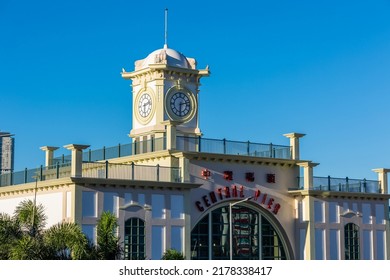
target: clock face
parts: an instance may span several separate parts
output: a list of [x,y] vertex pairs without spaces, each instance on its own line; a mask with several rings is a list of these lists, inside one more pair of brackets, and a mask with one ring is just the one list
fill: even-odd
[[171,97],[169,103],[170,108],[173,113],[177,116],[181,118],[183,118],[187,116],[191,111],[191,102],[190,98],[187,93],[181,92],[175,92]]
[[139,99],[138,106],[138,111],[140,116],[144,118],[146,118],[151,113],[152,109],[152,100],[151,96],[147,93],[143,93]]

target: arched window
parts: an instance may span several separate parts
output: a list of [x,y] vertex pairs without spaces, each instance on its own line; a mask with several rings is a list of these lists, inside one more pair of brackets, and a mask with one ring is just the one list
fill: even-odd
[[224,206],[214,210],[201,219],[191,232],[191,259],[209,259],[218,260],[230,258],[230,240],[232,240],[233,255],[233,259],[239,259],[252,260],[265,259],[269,260],[286,259],[286,254],[280,238],[273,226],[267,219],[258,212],[245,206],[234,206],[232,210],[233,238],[230,238],[229,223],[229,206]]
[[142,219],[136,218],[130,218],[125,222],[124,255],[124,260],[142,260],[146,258],[145,253],[145,223]]
[[352,223],[349,223],[345,225],[344,230],[345,250],[345,260],[359,260],[360,258],[359,236],[359,228],[356,224]]

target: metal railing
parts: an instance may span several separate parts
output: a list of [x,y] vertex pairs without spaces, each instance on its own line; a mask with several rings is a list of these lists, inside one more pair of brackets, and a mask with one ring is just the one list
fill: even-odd
[[289,146],[275,145],[271,143],[267,144],[248,142],[232,141],[224,139],[221,140],[217,139],[210,139],[198,137],[191,137],[177,136],[177,149],[180,150],[200,152],[211,153],[225,154],[236,155],[242,155],[258,157],[274,158],[287,159],[291,159],[291,147]]
[[[248,142],[232,141],[224,139],[211,139],[199,137],[191,137],[177,136],[177,150],[234,155],[243,155],[259,157],[286,159],[291,159],[291,146],[286,146]],[[93,163],[106,161],[110,159],[157,151],[166,150],[166,137],[160,138],[141,141],[110,147],[94,150],[89,149],[82,154],[83,163],[83,170],[86,163]],[[0,186],[5,186],[14,185],[32,182],[36,180],[34,176],[38,176],[41,180],[45,180],[66,177],[70,176],[71,155],[62,155],[53,159],[53,166],[41,167],[33,169],[26,169],[22,171],[7,173],[0,175]],[[150,176],[146,174],[155,174],[148,171],[146,166],[133,176],[121,175],[121,172],[117,172],[116,178],[123,176],[130,179],[142,179],[149,176],[151,181],[160,179],[164,181],[178,180],[179,175],[164,175],[165,170],[157,177]],[[114,165],[110,162],[108,172],[114,172]],[[123,167],[115,166],[116,170],[127,170],[129,166]],[[93,176],[100,178],[102,172],[107,171],[93,171],[101,173]],[[166,167],[152,167],[162,171]],[[178,171],[170,171],[165,174],[172,174]],[[138,166],[131,167],[137,171]]]
[[83,163],[82,177],[97,178],[116,179],[139,180],[153,181],[174,182],[181,182],[181,174],[179,167],[166,167],[158,165],[154,166],[143,165],[127,164],[121,164],[105,162],[106,163],[91,162]]
[[[334,178],[329,176],[327,177],[313,177],[313,186],[309,189],[316,190],[326,191],[345,192],[372,193],[381,193],[381,188],[380,181],[373,180],[359,179],[351,179],[347,177],[345,178]],[[304,189],[303,183],[304,181],[303,177],[298,177],[298,189]]]
[[[248,141],[246,142],[234,141],[223,139],[213,139],[198,137],[177,136],[176,146],[177,150],[234,155],[244,155],[258,157],[286,159],[291,159],[291,147],[287,146],[270,144],[255,143]],[[140,141],[122,145],[121,144],[111,147],[103,147],[102,149],[90,150],[83,152],[83,161],[88,162],[104,161],[109,159],[164,150],[166,149],[166,137],[154,139],[144,141]],[[53,163],[65,163],[71,161],[71,155],[63,155],[53,159]]]
[[[107,161],[102,163],[98,162],[84,162],[82,165],[82,177],[95,178],[117,179],[138,180],[154,181],[173,182],[181,182],[181,175],[180,168],[159,166],[161,165],[154,166],[127,164],[115,164]],[[32,169],[26,169],[23,171],[8,173],[0,175],[0,187],[16,185],[34,182],[37,181],[43,181],[67,177],[71,177],[71,170],[70,163],[58,164],[54,165]]]
[[[88,162],[104,161],[109,159],[122,157],[151,152],[165,150],[166,148],[166,143],[165,136],[161,138],[154,139],[144,141],[140,141],[122,145],[118,144],[117,146],[109,147],[105,147],[105,145],[102,149],[92,150],[90,149],[84,152],[83,153],[83,161]],[[61,162],[59,163],[71,162],[71,155],[62,155],[53,159],[53,163]]]
[[29,183],[37,181],[35,180],[41,181],[61,178],[65,177],[70,176],[70,163],[57,163],[57,164],[45,167],[41,165],[39,168],[29,169],[26,168],[25,170],[16,172],[12,172],[0,175],[0,187],[4,186],[8,186]]

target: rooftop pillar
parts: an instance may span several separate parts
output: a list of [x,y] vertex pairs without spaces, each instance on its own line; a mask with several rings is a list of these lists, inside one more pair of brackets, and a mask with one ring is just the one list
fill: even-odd
[[388,194],[388,174],[390,171],[390,169],[383,168],[379,168],[371,170],[377,173],[378,173],[378,179],[380,183],[381,187],[381,192],[379,193]]
[[70,145],[66,145],[63,147],[71,151],[71,177],[82,177],[82,152],[83,150],[88,148],[89,146],[90,145],[86,145],[68,144]]
[[59,147],[45,146],[39,148],[44,151],[45,151],[45,167],[53,165],[54,151],[58,149],[59,149]]
[[320,164],[319,163],[307,162],[300,162],[302,163],[297,163],[298,166],[303,167],[304,171],[304,189],[307,190],[311,189],[313,186],[313,167],[314,167]]
[[298,160],[300,159],[299,150],[299,138],[300,138],[306,135],[305,134],[297,133],[290,133],[282,135],[290,139],[290,144],[292,151],[291,150],[291,155],[293,160]]

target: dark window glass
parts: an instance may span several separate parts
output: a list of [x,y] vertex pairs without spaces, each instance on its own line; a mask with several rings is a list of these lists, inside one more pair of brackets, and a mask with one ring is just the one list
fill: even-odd
[[138,218],[129,218],[125,223],[125,233],[124,256],[124,260],[140,260],[145,259],[145,222]]
[[[286,256],[284,248],[280,239],[276,231],[266,218],[261,216],[258,212],[249,208],[241,206],[233,206],[232,211],[232,220],[233,236],[232,240],[233,254],[233,259],[254,260],[262,259],[273,260],[285,260]],[[230,259],[230,252],[229,207],[225,206],[214,210],[203,218],[193,229],[191,235],[191,259]]]
[[359,237],[359,228],[356,224],[350,223],[349,223],[345,225],[344,230],[345,251],[345,260],[359,260],[360,258]]

